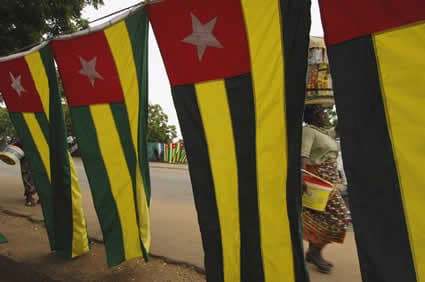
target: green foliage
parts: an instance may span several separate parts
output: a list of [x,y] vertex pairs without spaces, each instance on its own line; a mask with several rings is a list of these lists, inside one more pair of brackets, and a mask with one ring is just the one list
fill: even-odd
[[[56,35],[70,32],[85,28],[89,25],[86,19],[81,18],[81,11],[86,6],[92,6],[96,8],[103,4],[103,0],[62,0],[58,1],[50,0],[1,0],[0,11],[0,56],[5,56],[23,48],[26,48],[41,41],[43,37]],[[3,100],[0,92],[0,105]],[[63,94],[63,89],[60,83],[61,94]]]
[[70,112],[69,108],[67,104],[62,104],[63,111],[64,115],[65,124],[68,136],[73,136],[72,124]]
[[0,148],[4,146],[8,140],[9,141],[15,139],[16,135],[16,133],[13,125],[9,117],[8,111],[4,108],[0,108]]
[[[148,112],[148,142],[152,142],[167,143],[171,142],[177,136],[176,129],[175,125],[168,125],[168,117],[163,111],[160,105],[149,105]],[[7,140],[14,140],[16,137],[16,133],[13,125],[9,117],[7,109],[0,107],[0,148],[6,144]],[[73,136],[72,123],[69,108],[66,104],[62,104],[63,110],[66,128],[67,128],[68,136]]]
[[[9,115],[7,109],[5,108],[0,107],[0,150],[8,143],[10,143],[17,138],[16,137],[16,132],[12,123],[9,117]],[[72,125],[69,108],[66,104],[61,105],[63,108],[65,123],[68,135],[73,135],[72,132]]]
[[0,11],[0,56],[6,55],[15,51],[33,44],[39,43],[44,36],[50,36],[75,31],[89,26],[87,20],[81,18],[81,11],[85,6],[90,5],[96,8],[100,5],[103,5],[103,0],[62,0],[58,1],[52,0],[1,0]]
[[168,117],[163,111],[160,105],[156,104],[153,105],[149,104],[148,109],[148,132],[147,141],[150,142],[167,143],[172,142],[173,139],[177,137],[176,128],[174,125],[168,125]]

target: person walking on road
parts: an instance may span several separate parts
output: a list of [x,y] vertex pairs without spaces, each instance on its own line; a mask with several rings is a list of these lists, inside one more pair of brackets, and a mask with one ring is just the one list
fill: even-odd
[[[309,242],[309,246],[306,256],[306,261],[315,265],[320,272],[327,273],[331,271],[333,264],[323,258],[322,251],[327,245],[333,242],[339,243],[343,243],[350,220],[350,215],[340,194],[337,188],[330,195],[325,211],[317,211],[304,207],[302,216],[303,222],[303,239]],[[338,147],[334,133],[324,128],[330,121],[322,106],[318,105],[307,105],[304,114],[304,121],[307,125],[303,127],[301,156],[302,158],[302,168],[334,184],[339,182],[337,167]]]
[[[33,179],[31,173],[30,164],[28,158],[24,156],[24,157],[20,159],[20,166],[22,179],[24,187],[24,189],[25,205],[31,207],[36,206],[37,202],[34,197],[37,193],[34,184]],[[13,144],[23,150],[23,148],[22,144],[18,141]]]

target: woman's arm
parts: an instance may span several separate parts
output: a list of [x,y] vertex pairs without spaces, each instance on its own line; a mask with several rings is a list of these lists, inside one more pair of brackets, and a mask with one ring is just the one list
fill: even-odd
[[306,157],[301,157],[301,169],[304,169],[305,170],[307,166],[308,162],[308,158]]
[[[301,169],[306,169],[308,162],[309,164],[309,159],[313,145],[315,136],[314,133],[314,129],[313,129],[309,127],[304,127],[302,132],[301,161]],[[303,179],[303,175],[301,172],[301,184],[302,192],[305,192],[307,187],[306,186]]]

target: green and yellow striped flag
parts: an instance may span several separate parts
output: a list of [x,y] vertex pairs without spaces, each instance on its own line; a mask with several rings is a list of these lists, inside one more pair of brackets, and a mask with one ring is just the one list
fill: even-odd
[[51,51],[49,46],[39,46],[31,51],[0,59],[0,88],[7,106],[10,116],[24,149],[25,157],[29,159],[33,179],[40,198],[51,249],[56,251],[60,256],[71,258],[81,255],[89,251],[89,245],[85,220],[83,214],[80,189],[73,162],[67,149],[66,135],[61,100],[58,91],[56,71]]
[[149,15],[165,64],[172,89],[173,98],[187,150],[192,184],[205,255],[205,265],[208,281],[220,282],[253,281],[308,281],[308,276],[305,270],[300,229],[300,149],[302,116],[304,100],[307,59],[309,16],[309,0],[203,0],[168,0],[149,5]]
[[56,39],[51,43],[62,80],[79,146],[91,189],[95,206],[102,230],[107,253],[108,264],[112,266],[133,258],[148,254],[151,240],[149,216],[150,184],[147,155],[146,133],[147,129],[147,54],[148,20],[143,9],[138,9],[105,25],[95,29]]
[[169,161],[169,157],[170,145],[168,144],[164,144],[164,161],[167,162]]
[[350,202],[363,281],[410,282],[425,281],[425,188],[424,168],[425,152],[424,130],[425,118],[424,112],[425,104],[424,86],[425,76],[425,0],[348,0],[344,1],[332,0],[320,0],[331,69],[333,75],[345,168],[347,172],[350,191]]

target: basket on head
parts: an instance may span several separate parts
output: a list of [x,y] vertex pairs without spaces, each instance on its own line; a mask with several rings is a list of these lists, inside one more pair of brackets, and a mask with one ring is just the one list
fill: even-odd
[[3,152],[0,152],[0,160],[2,160],[4,162],[9,165],[15,165],[24,157],[24,153],[22,149],[21,150],[18,146],[12,145],[8,145]]

